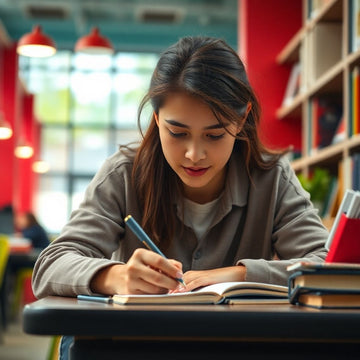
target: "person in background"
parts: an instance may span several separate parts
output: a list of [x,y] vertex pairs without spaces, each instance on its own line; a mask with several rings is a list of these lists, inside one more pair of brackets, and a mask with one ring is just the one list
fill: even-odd
[[47,247],[50,243],[49,237],[43,227],[39,223],[36,218],[34,214],[30,212],[23,212],[25,213],[20,213],[15,216],[15,227],[19,232],[15,235],[20,236],[25,238],[30,239],[32,243],[32,247],[37,250],[42,250]]

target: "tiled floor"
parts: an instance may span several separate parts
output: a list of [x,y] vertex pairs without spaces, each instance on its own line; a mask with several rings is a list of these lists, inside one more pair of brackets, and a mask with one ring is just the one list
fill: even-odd
[[26,334],[22,331],[22,327],[21,318],[10,323],[4,335],[3,341],[0,345],[0,360],[47,360],[51,337],[38,336],[34,336]]

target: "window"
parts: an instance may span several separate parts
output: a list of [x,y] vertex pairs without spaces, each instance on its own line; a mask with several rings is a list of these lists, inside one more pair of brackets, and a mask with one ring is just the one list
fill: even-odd
[[[39,191],[36,197],[36,212],[44,227],[51,233],[58,233],[68,220],[72,210],[78,207],[83,197],[84,190],[105,159],[117,150],[118,145],[141,139],[137,126],[137,114],[138,106],[149,85],[151,75],[158,59],[158,54],[132,53],[119,53],[112,56],[95,56],[73,53],[69,51],[60,51],[51,58],[40,59],[20,57],[19,62],[20,75],[26,84],[29,91],[35,94],[35,115],[42,124],[41,143],[41,157],[50,164],[50,171],[40,176]],[[144,120],[149,120],[150,109],[145,109]]]

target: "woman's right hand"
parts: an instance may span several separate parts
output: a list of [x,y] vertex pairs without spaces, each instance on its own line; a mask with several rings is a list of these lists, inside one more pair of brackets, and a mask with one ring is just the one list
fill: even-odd
[[175,260],[166,259],[158,254],[146,249],[140,248],[135,251],[126,264],[114,264],[98,271],[94,276],[90,285],[93,292],[107,295],[120,294],[161,294],[177,288],[179,284],[176,278],[182,278],[182,264]]

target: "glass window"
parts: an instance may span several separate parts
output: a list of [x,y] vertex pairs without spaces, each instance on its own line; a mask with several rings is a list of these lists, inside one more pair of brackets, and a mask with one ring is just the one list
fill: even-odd
[[68,170],[69,144],[69,133],[66,128],[50,127],[44,127],[42,130],[41,141],[42,139],[41,150],[41,154],[42,160],[46,161],[49,165],[52,172],[67,172]]
[[[50,166],[49,172],[40,176],[38,191],[36,198],[36,210],[40,220],[49,232],[59,232],[67,221],[72,210],[78,207],[82,200],[85,189],[106,158],[116,151],[119,145],[126,145],[140,140],[141,136],[137,126],[137,113],[139,104],[148,89],[152,73],[158,60],[158,54],[132,53],[120,53],[110,56],[75,54],[69,51],[59,51],[51,58],[19,58],[19,73],[30,92],[35,93],[35,115],[42,125],[41,140],[41,156]],[[152,110],[149,104],[144,110],[141,120],[142,129],[145,133]]]
[[98,170],[109,154],[109,147],[108,142],[109,134],[109,130],[93,129],[95,130],[78,128],[73,131],[74,138],[73,141],[74,145],[73,154],[72,172],[76,174],[82,173],[89,174],[94,174]]
[[35,115],[42,123],[66,123],[69,118],[69,73],[62,71],[57,72],[45,71],[42,69],[34,69],[29,73],[28,78],[29,83],[28,90],[32,93],[36,94],[35,101]]
[[75,69],[81,70],[83,71],[87,70],[88,72],[105,71],[110,71],[112,64],[112,56],[108,55],[92,55],[79,53],[75,53],[72,58],[73,65]]
[[141,135],[139,131],[137,130],[125,130],[121,129],[116,131],[116,145],[117,149],[120,145],[127,145],[133,143],[139,143],[141,139]]
[[38,216],[39,220],[49,233],[58,233],[68,220],[69,216],[68,185],[67,187],[68,179],[64,176],[49,176],[45,175],[40,177],[39,186],[40,191],[36,195],[35,201],[36,205],[36,213]]
[[69,51],[59,51],[52,56],[44,58],[38,58],[34,57],[26,58],[30,63],[31,69],[41,68],[53,71],[56,70],[64,70],[68,71],[70,67],[71,63],[72,53]]
[[114,88],[116,99],[116,122],[119,127],[130,127],[135,128],[137,123],[137,112],[139,104],[144,96],[149,85],[149,76],[138,74],[121,73],[114,76]]
[[73,112],[73,122],[76,124],[100,124],[105,125],[110,123],[110,110],[111,88],[112,86],[110,73],[98,72],[86,73],[75,71],[71,77],[71,88]]
[[71,198],[72,210],[74,210],[78,208],[83,199],[85,191],[91,180],[91,176],[86,178],[75,178],[73,181],[72,185],[72,189],[73,189]]
[[147,72],[152,72],[156,66],[158,59],[158,55],[154,54],[149,54],[127,53],[118,53],[115,57],[115,66],[122,71],[128,72],[129,70],[138,73],[145,70]]

